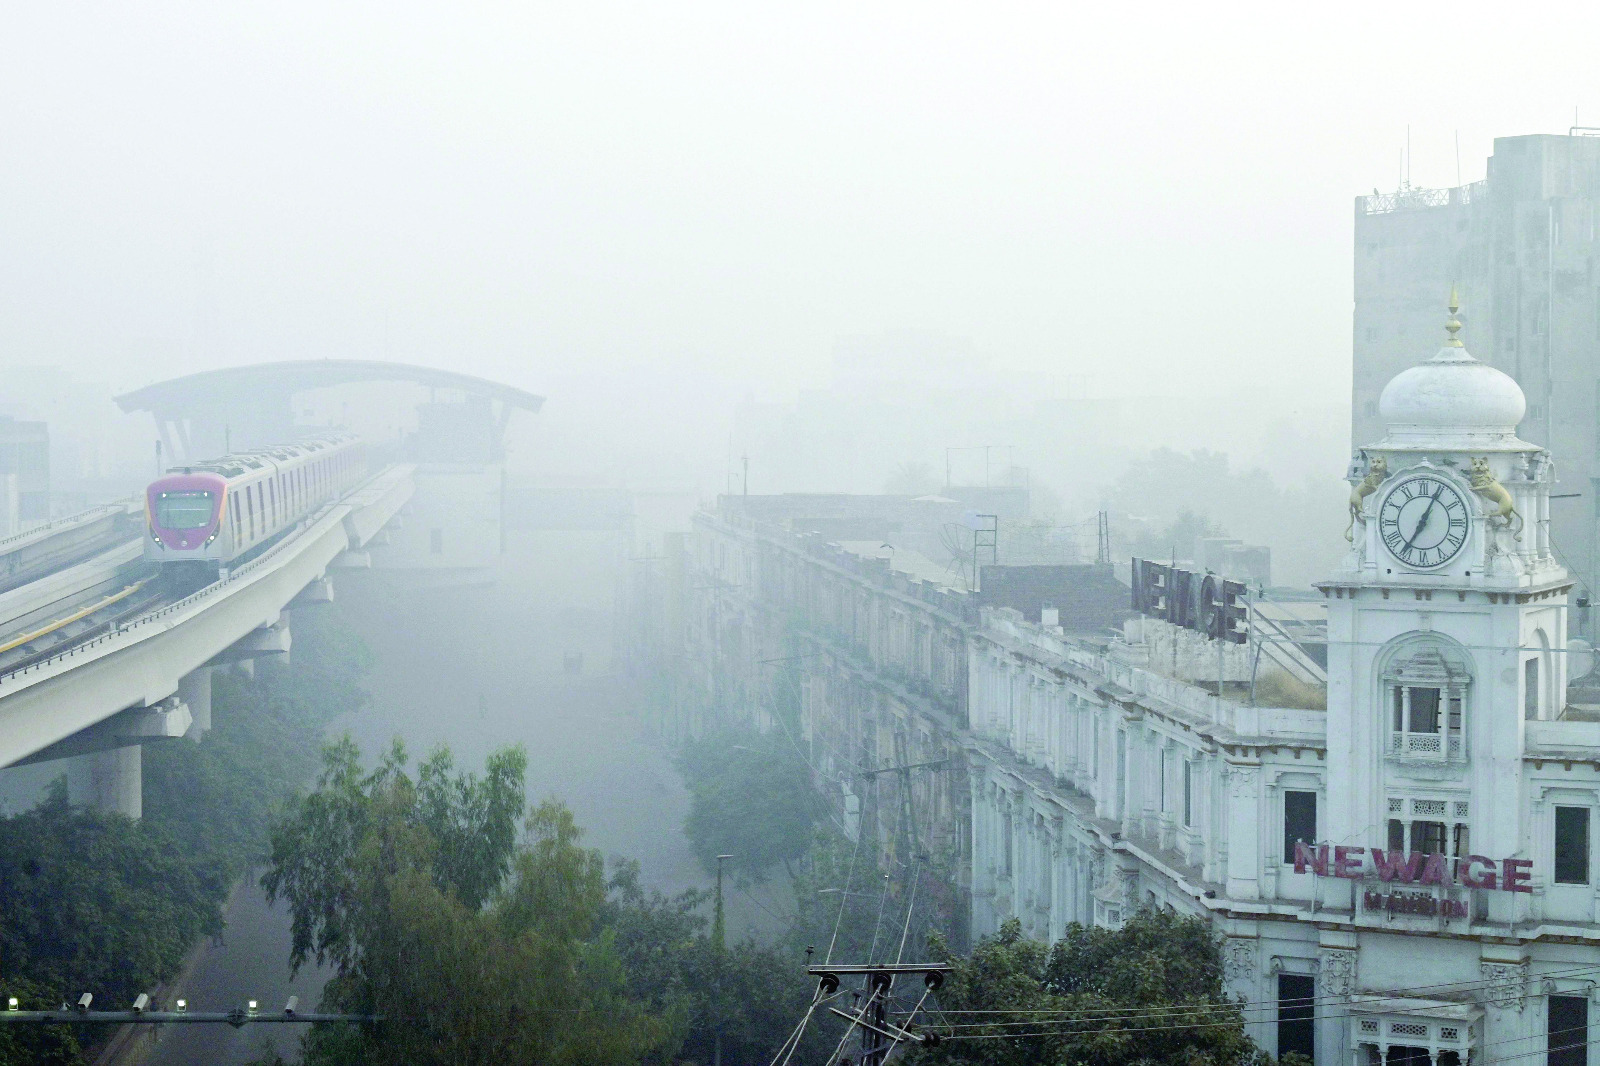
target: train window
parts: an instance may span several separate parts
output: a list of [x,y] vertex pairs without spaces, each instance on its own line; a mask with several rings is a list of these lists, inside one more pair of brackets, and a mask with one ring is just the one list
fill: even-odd
[[205,491],[189,491],[185,492],[164,492],[159,495],[155,507],[157,525],[174,530],[186,530],[202,528],[211,523],[213,494]]

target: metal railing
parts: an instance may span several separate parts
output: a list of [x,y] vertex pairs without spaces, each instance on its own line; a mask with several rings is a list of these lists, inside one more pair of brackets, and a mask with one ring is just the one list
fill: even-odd
[[[1463,757],[1462,737],[1453,732],[1447,739],[1438,733],[1391,732],[1390,753],[1394,756],[1456,761]],[[1448,754],[1446,754],[1446,740],[1448,740]]]
[[37,525],[0,539],[0,554],[5,554],[17,545],[45,534],[54,533],[101,518],[129,512],[130,507],[138,503],[135,497],[124,501],[101,505]]
[[380,472],[338,499],[328,502],[317,512],[301,520],[299,529],[270,547],[260,555],[211,584],[187,596],[113,628],[93,639],[74,645],[51,657],[33,662],[16,670],[0,674],[0,688],[10,681],[64,661],[218,594],[239,580],[264,568],[269,562],[301,542],[301,536],[328,519],[336,509],[347,508],[349,499],[363,489],[370,487],[390,471],[391,467]]
[[1378,193],[1360,198],[1362,213],[1366,215],[1386,214],[1400,211],[1442,207],[1458,204],[1465,205],[1485,200],[1488,193],[1487,179],[1454,188],[1432,189],[1408,187],[1389,193]]

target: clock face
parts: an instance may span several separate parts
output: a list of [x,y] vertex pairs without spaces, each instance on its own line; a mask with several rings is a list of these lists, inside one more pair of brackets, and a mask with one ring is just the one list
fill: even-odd
[[1453,559],[1465,545],[1469,529],[1469,510],[1460,492],[1447,481],[1437,476],[1421,475],[1402,480],[1387,493],[1379,509],[1378,529],[1385,545],[1398,561],[1410,567],[1424,569],[1441,566]]

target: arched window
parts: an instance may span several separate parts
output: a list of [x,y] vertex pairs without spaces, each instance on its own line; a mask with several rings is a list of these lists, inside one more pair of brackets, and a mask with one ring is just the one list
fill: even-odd
[[1382,673],[1383,697],[1390,725],[1389,754],[1394,757],[1438,761],[1454,761],[1466,758],[1466,730],[1472,675],[1466,656],[1458,649],[1436,640],[1417,641],[1401,648]]

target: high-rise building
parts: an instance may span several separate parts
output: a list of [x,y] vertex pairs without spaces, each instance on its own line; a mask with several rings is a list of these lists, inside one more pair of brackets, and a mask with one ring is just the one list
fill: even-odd
[[1386,382],[1436,347],[1438,306],[1456,284],[1461,300],[1462,339],[1477,357],[1514,377],[1529,404],[1520,433],[1562,458],[1552,505],[1552,538],[1563,560],[1592,594],[1600,582],[1600,284],[1600,136],[1531,135],[1496,139],[1485,180],[1451,189],[1403,188],[1394,193],[1359,196],[1355,201],[1353,442],[1358,445],[1382,436],[1377,399]]
[[49,434],[47,424],[39,421],[23,421],[0,415],[0,536],[9,535],[43,523],[50,518]]

